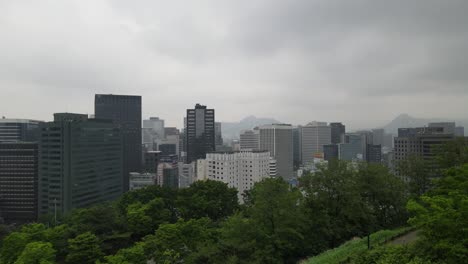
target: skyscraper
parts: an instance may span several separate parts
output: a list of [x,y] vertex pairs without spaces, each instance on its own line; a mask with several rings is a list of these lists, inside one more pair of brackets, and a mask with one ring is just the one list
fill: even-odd
[[37,202],[38,172],[38,144],[35,142],[0,142],[0,218],[2,218],[8,223],[20,223],[37,221],[37,211],[38,207]]
[[332,122],[331,124],[330,122],[331,132],[331,144],[336,144],[343,143],[346,130],[344,125],[340,122]]
[[115,95],[111,95],[95,94],[95,118],[100,119],[107,119],[111,120],[120,127],[123,139],[123,156],[124,190],[126,192],[129,188],[129,172],[140,172],[142,163],[142,117],[141,96]]
[[323,154],[323,146],[331,143],[331,127],[325,122],[312,122],[307,125],[300,128],[301,146],[302,154],[301,152],[302,160],[303,165],[310,164],[314,162],[314,158],[316,154]]
[[215,109],[207,109],[207,107],[196,103],[195,109],[187,109],[186,125],[185,129],[186,145],[187,156],[186,163],[190,163],[198,159],[203,159],[206,157],[206,153],[215,151],[216,142],[215,139]]
[[39,211],[41,215],[52,214],[56,211],[60,214],[68,213],[73,208],[85,207],[97,203],[115,199],[119,197],[123,191],[122,158],[122,136],[119,127],[108,120],[88,119],[87,115],[66,113],[54,114],[54,121],[45,123],[41,127],[41,131],[39,147],[40,154],[39,171]]
[[276,160],[277,175],[282,177],[286,180],[290,180],[294,176],[293,169],[293,139],[292,126],[287,124],[274,124],[272,125],[267,125],[259,127],[260,135],[260,149],[269,151],[271,156]]

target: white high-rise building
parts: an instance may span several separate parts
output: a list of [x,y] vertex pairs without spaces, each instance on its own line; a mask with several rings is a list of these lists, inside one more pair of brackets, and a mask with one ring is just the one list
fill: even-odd
[[300,135],[301,149],[302,163],[305,165],[314,163],[314,157],[323,156],[323,146],[331,144],[331,127],[325,122],[316,122],[314,121],[305,126],[300,128]]
[[258,182],[270,176],[272,162],[268,151],[243,151],[239,152],[208,153],[205,160],[198,160],[197,177],[198,180],[203,180],[207,179],[219,181],[226,183],[230,187],[236,188],[238,191],[239,200],[241,200],[243,192],[252,188],[255,182]]
[[259,150],[260,148],[260,135],[259,130],[245,130],[240,132],[240,150]]

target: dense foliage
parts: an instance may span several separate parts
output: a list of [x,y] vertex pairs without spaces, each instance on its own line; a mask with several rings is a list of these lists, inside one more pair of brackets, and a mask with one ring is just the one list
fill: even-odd
[[445,176],[433,183],[431,178],[423,174],[422,163],[407,167],[409,174],[413,175],[408,182],[401,180],[383,166],[374,164],[355,164],[339,161],[332,162],[316,171],[303,176],[298,187],[292,187],[280,178],[267,179],[254,185],[252,189],[244,194],[244,203],[239,204],[236,190],[216,181],[198,181],[188,188],[179,190],[153,186],[124,194],[117,202],[74,210],[55,225],[46,222],[25,225],[14,230],[6,226],[1,226],[0,233],[4,237],[0,244],[0,264],[37,263],[95,263],[106,264],[144,263],[148,260],[160,263],[293,263],[335,247],[355,237],[363,237],[383,229],[391,229],[405,225],[410,215],[409,223],[420,230],[421,236],[417,247],[378,247],[349,260],[355,263],[397,263],[398,254],[414,263],[426,263],[433,262],[456,263],[467,254],[467,189],[468,166],[461,166],[466,160],[466,149],[454,145],[446,147],[439,161]]

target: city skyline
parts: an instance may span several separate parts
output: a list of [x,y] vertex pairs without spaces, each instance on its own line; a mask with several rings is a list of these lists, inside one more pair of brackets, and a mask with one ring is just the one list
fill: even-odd
[[[217,121],[237,121],[249,115],[274,118],[286,123],[305,124],[313,120],[342,122],[352,129],[380,127],[402,112],[422,118],[445,118],[462,119],[468,110],[467,67],[462,55],[468,50],[468,34],[463,26],[467,24],[465,11],[468,6],[467,2],[411,1],[394,1],[384,4],[373,1],[335,4],[328,1],[257,1],[249,5],[236,1],[220,3],[216,1],[174,3],[158,2],[131,3],[122,1],[49,1],[5,1],[0,4],[0,30],[3,34],[0,53],[3,59],[0,65],[0,115],[10,118],[27,118],[49,121],[51,113],[66,112],[93,114],[93,94],[134,94],[143,96],[143,117],[160,116],[171,126],[182,127],[183,111],[199,101],[218,110]],[[53,102],[39,106],[37,102]],[[15,106],[22,101],[21,109]]]

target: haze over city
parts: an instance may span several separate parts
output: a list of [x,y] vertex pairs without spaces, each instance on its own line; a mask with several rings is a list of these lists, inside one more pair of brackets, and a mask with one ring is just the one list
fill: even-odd
[[255,1],[70,1],[47,0],[43,1],[0,1],[0,88],[0,114],[10,118],[32,118],[50,121],[54,112],[93,113],[93,97],[95,93],[134,94],[143,96],[143,117],[160,116],[170,125],[181,127],[185,109],[199,102],[216,109],[216,121],[237,121],[249,115],[268,117],[295,124],[304,124],[312,120],[342,121],[350,128],[369,128],[382,126],[399,114],[404,113],[424,118],[432,117],[462,119],[468,110],[467,66],[468,40],[467,1],[312,1],[308,0],[280,1],[263,0]]

